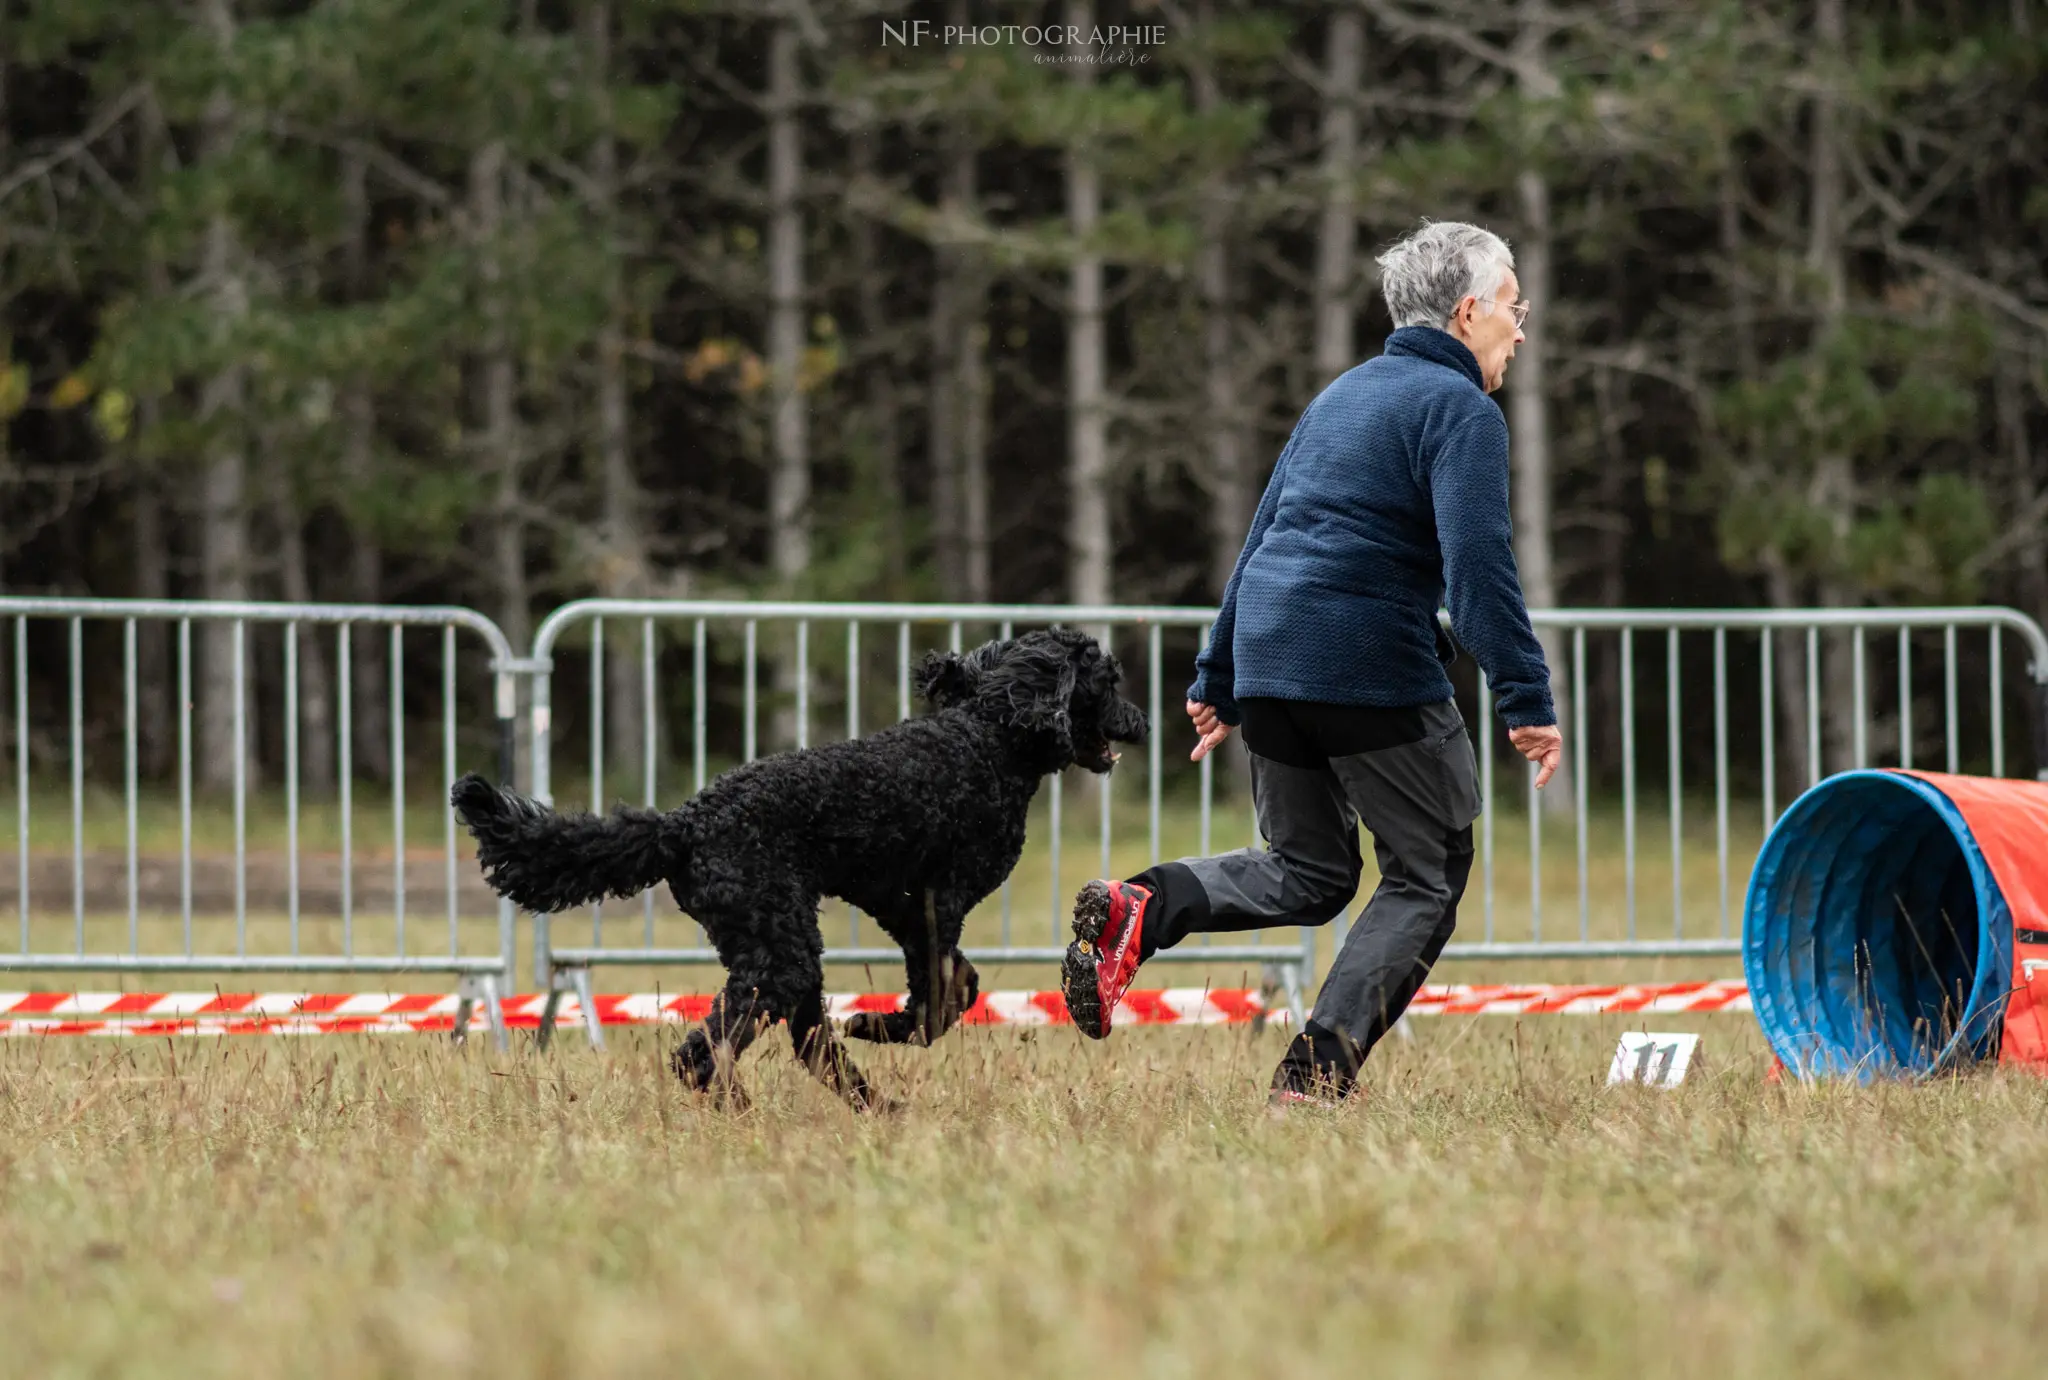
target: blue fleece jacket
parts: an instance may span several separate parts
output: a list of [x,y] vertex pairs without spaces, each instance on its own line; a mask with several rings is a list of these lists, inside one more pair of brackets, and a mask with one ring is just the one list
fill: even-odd
[[[1446,672],[1461,643],[1485,671],[1503,721],[1511,728],[1556,722],[1545,659],[1526,612],[1513,553],[1509,495],[1509,438],[1504,416],[1485,391],[1477,360],[1464,344],[1440,329],[1407,326],[1390,335],[1383,354],[1343,373],[1308,405],[1274,467],[1187,697],[1214,706],[1225,723],[1239,723],[1238,696],[1261,696],[1388,708],[1443,702],[1454,694]],[[1446,594],[1457,643],[1443,635],[1437,616]]]

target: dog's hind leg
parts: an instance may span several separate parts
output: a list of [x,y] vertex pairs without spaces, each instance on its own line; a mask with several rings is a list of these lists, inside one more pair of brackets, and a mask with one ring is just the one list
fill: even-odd
[[[932,1043],[958,1023],[964,1013],[975,1004],[979,994],[978,972],[964,954],[954,947],[949,962],[941,961],[937,982],[933,983],[930,963],[923,950],[906,951],[906,965],[910,980],[905,1009],[888,1013],[859,1012],[845,1024],[845,1035],[878,1043]],[[935,1005],[927,995],[936,986],[938,999]]]
[[889,1013],[860,1012],[849,1018],[844,1027],[844,1033],[850,1038],[885,1044],[911,1043],[920,1037],[922,1026],[921,1013],[913,1008]]
[[702,1024],[693,1029],[672,1055],[672,1068],[687,1088],[714,1093],[733,1105],[745,1104],[736,1079],[737,1061],[752,1042],[773,1023],[792,1016],[804,999],[822,1000],[822,944],[816,925],[817,897],[785,877],[755,878],[741,905],[701,904],[694,910],[727,965],[727,980]]
[[734,1110],[743,1110],[748,1102],[737,1078],[737,1060],[765,1028],[781,1016],[767,996],[752,983],[732,978],[715,998],[703,1024],[693,1028],[671,1056],[671,1065],[681,1082],[692,1091],[710,1093]]
[[820,1082],[840,1095],[857,1111],[877,1111],[890,1110],[887,1101],[875,1093],[851,1058],[846,1046],[839,1038],[826,1014],[822,986],[815,996],[799,1003],[787,1019],[792,1044],[797,1056]]

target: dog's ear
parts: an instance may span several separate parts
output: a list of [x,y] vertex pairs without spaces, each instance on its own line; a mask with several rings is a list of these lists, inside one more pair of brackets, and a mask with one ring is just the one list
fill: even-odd
[[968,658],[953,652],[933,652],[927,654],[916,676],[915,687],[918,694],[935,710],[967,702],[974,696],[980,668]]
[[1036,726],[1051,736],[1055,753],[1061,762],[1071,761],[1073,755],[1070,704],[1077,682],[1076,660],[1070,656],[1063,659],[1050,694],[1039,697],[1036,703]]
[[1021,641],[1015,652],[1003,659],[991,676],[987,696],[1001,706],[1000,720],[1008,728],[1047,736],[1049,754],[1062,763],[1072,760],[1070,705],[1077,681],[1077,661],[1063,644],[1051,639]]
[[919,694],[936,710],[971,701],[985,686],[990,670],[999,664],[1015,645],[1015,641],[995,639],[963,653],[935,652],[927,654],[916,677],[915,686]]

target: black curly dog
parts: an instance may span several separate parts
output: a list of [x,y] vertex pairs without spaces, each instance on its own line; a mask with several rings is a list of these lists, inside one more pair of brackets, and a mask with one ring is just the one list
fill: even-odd
[[609,816],[560,814],[471,774],[454,785],[451,803],[478,842],[480,862],[493,889],[531,911],[552,912],[608,897],[629,897],[665,879],[679,906],[702,924],[729,974],[708,1015],[673,1054],[673,1069],[688,1087],[741,1098],[731,1070],[739,1055],[770,1023],[786,1019],[796,1051],[815,1075],[861,1109],[876,1101],[825,1017],[819,904],[822,895],[843,898],[873,917],[904,950],[909,996],[906,1011],[854,1017],[845,1033],[878,1042],[928,1044],[952,1026],[978,995],[978,975],[958,947],[965,915],[1008,877],[1022,853],[1027,810],[1044,776],[1072,765],[1106,774],[1116,758],[1111,744],[1142,742],[1148,729],[1145,713],[1117,693],[1122,667],[1090,635],[1058,628],[924,659],[916,687],[935,712],[853,740],[766,757],[727,772],[678,808],[665,812],[616,805]]

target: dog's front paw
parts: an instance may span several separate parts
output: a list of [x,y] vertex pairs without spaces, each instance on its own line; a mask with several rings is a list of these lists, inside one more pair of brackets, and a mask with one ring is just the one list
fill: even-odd
[[703,1099],[706,1104],[719,1110],[735,1114],[747,1111],[751,1103],[732,1067],[730,1057],[722,1060],[711,1050],[687,1041],[675,1049],[671,1056],[671,1067],[684,1088]]
[[841,1025],[841,1033],[848,1038],[890,1044],[911,1042],[918,1027],[918,1018],[914,1012],[897,1011],[888,1013],[872,1012],[857,1012]]
[[751,1110],[751,1100],[741,1085],[734,1079],[718,1079],[701,1094],[711,1107],[724,1114],[738,1116]]

